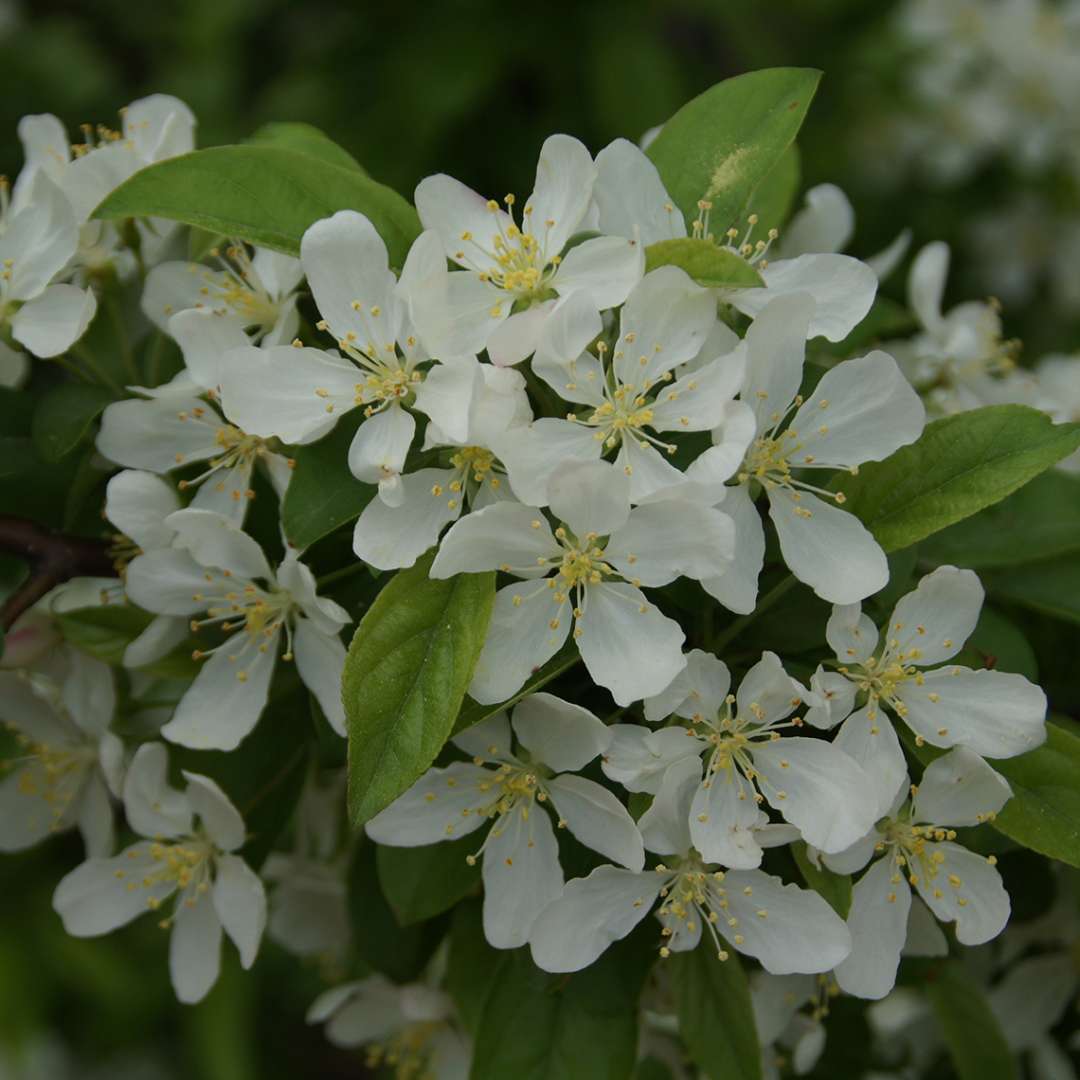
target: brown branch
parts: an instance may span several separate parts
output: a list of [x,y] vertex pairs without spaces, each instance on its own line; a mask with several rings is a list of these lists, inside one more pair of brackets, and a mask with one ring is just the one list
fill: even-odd
[[58,584],[79,576],[115,576],[115,570],[105,542],[55,533],[29,520],[11,515],[0,514],[0,549],[24,559],[29,563],[30,575],[6,600],[0,608],[0,629],[6,631],[20,615]]

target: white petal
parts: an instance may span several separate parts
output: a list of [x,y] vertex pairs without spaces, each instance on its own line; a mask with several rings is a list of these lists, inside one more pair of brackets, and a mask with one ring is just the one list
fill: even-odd
[[467,515],[452,526],[443,539],[430,573],[432,578],[448,578],[462,572],[473,573],[508,566],[515,572],[536,573],[539,560],[560,556],[563,551],[556,542],[546,521],[537,510],[519,504],[505,502],[491,505]]
[[176,549],[162,548],[137,557],[128,565],[125,586],[128,596],[134,603],[148,611],[171,615],[189,615],[205,609],[206,601],[202,594],[207,587],[206,571],[187,552]]
[[600,457],[603,446],[594,438],[592,429],[586,426],[554,418],[543,418],[524,428],[515,428],[501,436],[491,446],[506,468],[509,482],[515,496],[525,504],[538,507],[547,503],[550,478],[555,469],[567,461],[593,461]]
[[653,413],[652,426],[659,431],[687,431],[710,430],[718,427],[724,419],[724,409],[739,391],[745,377],[745,350],[738,349],[730,354],[717,357],[696,370],[680,378],[657,393]]
[[724,501],[724,512],[733,521],[735,529],[735,550],[733,564],[721,574],[703,579],[701,583],[706,592],[736,614],[749,614],[756,605],[759,575],[764,562],[765,537],[760,516],[745,483],[728,488],[728,494]]
[[178,1000],[185,1004],[193,1004],[203,999],[217,980],[220,968],[220,952],[222,927],[209,897],[201,897],[191,907],[181,903],[170,936],[169,963],[170,975]]
[[169,329],[169,320],[177,313],[191,309],[225,312],[229,309],[223,300],[215,302],[212,297],[221,296],[228,287],[230,281],[224,272],[212,270],[195,262],[168,261],[152,267],[147,275],[141,299],[141,310],[159,329],[167,333]]
[[187,783],[187,796],[193,810],[197,814],[208,837],[220,851],[231,852],[242,846],[246,838],[246,831],[243,820],[237,809],[222,789],[211,778],[184,770],[183,775]]
[[25,166],[41,168],[56,182],[62,174],[65,166],[72,159],[68,135],[62,122],[52,114],[25,115],[18,121],[17,130],[24,154]]
[[586,462],[572,461],[563,463],[552,473],[548,487],[548,500],[553,514],[570,528],[580,540],[590,533],[600,536],[612,534],[627,521],[630,509],[628,481],[622,471],[605,462],[599,461]]
[[261,880],[240,857],[225,854],[215,860],[215,879],[213,887],[213,906],[224,929],[239,951],[242,967],[248,970],[254,962],[266,924],[267,912],[265,891]]
[[276,641],[271,642],[265,653],[247,644],[245,632],[228,639],[205,661],[194,681],[179,703],[173,717],[160,731],[169,741],[196,749],[232,750],[253,730],[266,703],[277,655]]
[[190,308],[170,317],[168,321],[168,332],[180,345],[186,367],[195,382],[203,388],[212,389],[218,386],[221,380],[224,358],[232,349],[249,347],[249,341],[239,320],[226,317],[208,309]]
[[840,253],[847,245],[854,231],[854,212],[849,199],[840,188],[833,184],[825,183],[809,189],[805,195],[805,206],[795,214],[784,229],[780,245],[783,256],[789,258],[806,253]]
[[797,502],[784,489],[774,488],[768,492],[770,511],[785,562],[797,578],[810,586],[820,598],[838,604],[848,604],[862,599],[882,589],[888,582],[888,564],[884,553],[872,535],[857,517],[804,491]]
[[97,301],[91,288],[84,290],[68,284],[54,284],[45,289],[42,294],[23,305],[11,320],[12,337],[36,356],[43,358],[55,357],[67,351],[85,332],[97,311]]
[[754,869],[760,865],[764,853],[754,834],[759,815],[754,789],[735,768],[711,771],[695,793],[689,816],[690,835],[694,846],[706,861],[734,869]]
[[686,662],[681,650],[686,637],[678,623],[664,615],[646,599],[640,591],[627,583],[609,583],[588,586],[584,616],[577,620],[578,646],[587,669],[596,683],[609,689],[617,704],[626,705],[657,693],[669,684]]
[[873,655],[877,647],[878,639],[878,631],[873,621],[862,613],[860,603],[856,603],[834,606],[826,627],[826,639],[838,659],[843,663],[863,663]]
[[553,134],[546,139],[539,155],[533,192],[526,206],[526,226],[541,243],[541,249],[548,258],[559,253],[579,226],[590,204],[596,172],[591,156],[581,141],[564,134]]
[[760,724],[768,723],[785,718],[797,708],[801,700],[801,690],[798,683],[787,674],[778,656],[774,653],[766,651],[762,655],[761,659],[748,670],[739,686],[736,696],[738,716],[745,721]]
[[808,843],[826,853],[842,851],[866,834],[878,817],[878,793],[870,776],[842,750],[823,740],[798,737],[787,737],[755,746],[752,755],[755,766],[769,783],[761,787],[766,799],[783,817],[798,828]]
[[695,649],[687,653],[687,665],[661,695],[645,700],[645,718],[653,723],[674,714],[692,720],[713,719],[719,713],[730,690],[731,681],[729,669],[719,658],[702,650]]
[[912,808],[912,820],[940,825],[971,826],[982,823],[1000,811],[1012,794],[1009,784],[977,754],[964,747],[957,747],[927,765],[919,784]]
[[520,363],[535,351],[542,337],[545,325],[555,305],[555,301],[546,301],[512,314],[492,331],[487,340],[487,350],[492,363],[500,367],[509,367]]
[[[1075,966],[1067,955],[1050,954],[1028,957],[1006,971],[1003,979],[989,992],[990,1004],[1001,1026],[1009,1047],[1015,1052],[1032,1047],[1062,1019],[1077,988],[1077,974]],[[1053,1079],[1035,1070],[1034,1075]]]
[[180,98],[165,94],[151,94],[130,103],[123,111],[124,131],[138,157],[145,162],[158,161],[193,150],[196,119],[190,108]]
[[480,758],[492,763],[505,761],[510,759],[517,760],[512,750],[512,738],[510,722],[506,713],[500,711],[494,715],[455,734],[451,741],[473,758]]
[[298,620],[293,637],[293,649],[298,672],[302,680],[315,696],[331,727],[343,738],[346,734],[344,709],[341,698],[341,681],[346,655],[345,646],[336,634],[328,634],[320,630],[309,619]]
[[107,483],[105,513],[110,522],[145,551],[170,545],[175,532],[164,524],[165,518],[180,508],[180,500],[171,484],[150,473],[133,470],[125,470],[113,476]]
[[447,272],[444,267],[441,272],[411,287],[409,294],[410,311],[424,344],[429,351],[445,360],[476,355],[484,348],[490,335],[510,315],[511,305],[503,291],[471,272]]
[[112,721],[116,703],[116,689],[112,672],[107,665],[92,657],[72,649],[67,659],[67,669],[61,689],[62,703],[80,730],[98,739],[103,735]]
[[0,342],[0,388],[17,390],[22,387],[30,372],[30,361],[27,355],[20,351],[13,349],[5,343]]
[[216,440],[217,431],[226,426],[214,409],[195,397],[172,395],[151,400],[131,399],[110,404],[104,411],[96,445],[101,454],[120,465],[161,473],[190,462],[214,456],[221,449]]
[[77,825],[81,834],[88,857],[105,857],[113,852],[115,845],[115,826],[113,810],[108,789],[100,773],[95,770],[88,777],[75,809]]
[[[416,187],[414,199],[418,214],[426,230],[434,230],[440,238],[447,256],[462,265],[470,266],[479,265],[482,270],[495,267],[494,258],[480,254],[493,251],[495,236],[505,232],[513,222],[504,210],[489,208],[488,200],[447,174],[437,174],[425,178]],[[471,233],[476,242],[472,244],[462,239],[464,233]],[[462,258],[456,254],[463,251]]]
[[631,792],[657,793],[669,766],[686,757],[699,757],[706,744],[692,737],[686,729],[675,726],[652,731],[642,726],[617,724],[610,727],[611,741],[602,758],[602,767],[605,775],[626,787]]
[[9,300],[31,301],[45,291],[51,281],[75,253],[78,242],[78,231],[70,203],[57,186],[41,171],[34,175],[31,203],[8,215],[4,232],[0,239],[0,257],[11,276],[6,282],[5,294]]
[[588,967],[614,942],[627,936],[648,914],[656,900],[664,880],[663,875],[651,872],[638,873],[610,866],[601,866],[584,878],[575,879],[567,884],[560,897],[548,906],[534,922],[529,940],[533,960],[542,970],[554,972],[572,972]]
[[835,746],[850,756],[873,780],[877,794],[878,816],[885,816],[897,795],[908,783],[906,760],[892,724],[886,715],[867,706],[851,714],[842,724],[834,742]]
[[637,146],[625,139],[615,139],[596,156],[597,181],[593,194],[600,213],[598,227],[603,234],[632,238],[639,234],[642,245],[686,236],[686,228],[681,211],[673,204],[653,163]]
[[304,269],[300,259],[266,248],[256,247],[252,259],[252,266],[255,274],[270,296],[281,299],[297,288],[304,277]]
[[579,770],[607,749],[611,741],[611,729],[588,710],[578,705],[567,702],[547,693],[535,693],[522,700],[514,710],[512,724],[519,743],[529,751],[533,759],[543,763],[558,772]]
[[590,848],[634,871],[640,871],[644,865],[644,850],[641,836],[632,818],[619,800],[608,790],[595,782],[570,774],[564,774],[547,782],[546,786],[560,819],[577,839]]
[[144,743],[136,752],[126,772],[123,787],[123,798],[125,814],[133,830],[144,836],[178,836],[190,833],[192,826],[192,809],[184,793],[170,786],[167,779],[168,754],[165,746],[159,742]]
[[[6,853],[20,851],[35,845],[55,832],[67,827],[70,822],[63,819],[67,816],[58,812],[49,796],[54,796],[54,784],[50,784],[50,775],[38,759],[31,760],[12,770],[0,780],[0,850]],[[92,855],[105,854],[101,852],[87,852]]]
[[273,580],[273,575],[261,547],[253,538],[223,517],[210,511],[188,508],[170,514],[165,523],[176,532],[173,546],[189,551],[201,566],[219,568],[241,578],[258,578]]
[[621,304],[641,278],[644,271],[644,250],[637,240],[613,236],[602,236],[583,241],[567,253],[551,283],[561,297],[583,293],[597,309],[603,310]]
[[469,438],[469,418],[473,403],[484,387],[484,369],[474,358],[435,365],[415,390],[416,406],[431,419],[450,441],[456,444],[464,444]]
[[935,916],[943,922],[956,921],[956,937],[964,945],[979,945],[994,938],[1005,928],[1011,909],[1009,897],[1003,886],[999,873],[985,858],[951,842],[926,844],[927,857],[932,858],[938,851],[946,857],[937,865],[937,875],[931,879],[925,872],[921,874],[915,887]]
[[900,447],[916,440],[922,432],[925,421],[925,410],[921,400],[890,355],[876,350],[863,357],[846,361],[830,369],[792,419],[790,428],[799,433],[800,449],[790,464],[796,466],[813,461],[816,466],[834,465],[844,467],[885,459]]
[[855,684],[838,672],[826,671],[819,665],[810,681],[809,692],[804,699],[810,706],[803,719],[812,726],[824,730],[830,730],[849,716],[853,708],[857,691]]
[[993,670],[978,670],[949,666],[926,673],[921,686],[912,679],[898,686],[896,696],[906,708],[902,718],[914,732],[934,746],[964,745],[982,756],[997,758],[1016,756],[1041,745],[1045,738],[1046,697],[1042,690],[1021,675]]
[[681,576],[701,581],[711,578],[731,564],[735,546],[735,526],[726,514],[711,508],[680,500],[670,500],[635,508],[625,523],[613,533],[605,549],[605,559],[627,579],[635,579],[647,586],[663,586]]
[[[401,1011],[399,989],[381,976],[373,976],[358,983],[336,989],[343,992],[349,989],[348,1000],[341,1004],[328,1000],[332,990],[315,1001],[307,1021],[312,1024],[329,1017],[325,1036],[333,1045],[345,1048],[361,1046],[371,1041],[391,1037],[403,1026],[404,1020]],[[326,1017],[316,1016],[315,1009],[322,1004]],[[330,1012],[331,1005],[338,1006]]]
[[909,304],[924,328],[933,330],[942,323],[941,307],[950,260],[948,244],[938,241],[926,245],[918,252],[909,271],[908,286]]
[[375,414],[360,425],[349,447],[348,456],[349,469],[357,479],[367,483],[379,483],[397,477],[403,468],[415,431],[415,420],[404,408],[394,405]]
[[853,874],[864,868],[877,854],[876,848],[882,837],[875,828],[845,851],[831,855],[821,855],[820,860],[825,866],[839,874]]
[[798,392],[801,384],[808,324],[814,310],[813,300],[803,293],[774,298],[760,310],[747,332],[741,349],[746,352],[746,372],[741,399],[754,410],[760,432],[767,431],[781,419]]
[[691,849],[690,816],[691,807],[701,783],[702,773],[701,762],[696,753],[672,764],[664,773],[659,788],[649,808],[641,815],[638,824],[646,849],[661,855],[684,855]]
[[526,943],[533,924],[540,912],[562,892],[563,877],[558,858],[558,849],[550,819],[543,809],[536,807],[526,816],[518,809],[495,820],[484,850],[482,872],[484,886],[483,923],[486,939],[494,948],[516,948]]
[[378,843],[392,846],[415,847],[461,837],[488,823],[490,819],[475,811],[490,802],[493,771],[467,763],[456,762],[445,768],[432,769],[396,800],[366,823],[365,830],[369,837]]
[[685,475],[668,462],[664,454],[646,441],[628,436],[622,439],[616,462],[617,469],[630,478],[629,490],[631,501],[636,503],[654,499],[658,492],[673,492],[687,483]]
[[254,462],[251,457],[244,457],[231,466],[221,468],[199,486],[194,498],[189,505],[190,509],[207,511],[223,518],[238,529],[242,526],[251,498],[251,479]]
[[950,659],[958,653],[975,629],[984,599],[984,591],[977,575],[971,571],[950,566],[941,566],[922,578],[915,589],[900,599],[891,616],[888,628],[890,651],[919,666],[932,666]]
[[854,886],[848,924],[852,937],[852,952],[834,971],[841,989],[857,997],[876,1000],[884,997],[894,986],[902,948],[907,936],[907,923],[912,901],[910,889],[902,874],[897,874],[898,880],[893,882],[894,870],[892,859],[887,856],[877,860]]

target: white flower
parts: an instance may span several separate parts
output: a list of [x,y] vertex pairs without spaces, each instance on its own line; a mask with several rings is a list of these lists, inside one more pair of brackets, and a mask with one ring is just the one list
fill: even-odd
[[473,377],[465,436],[459,440],[440,430],[434,420],[427,425],[423,450],[447,449],[446,467],[428,467],[401,476],[400,501],[393,506],[384,499],[372,499],[361,514],[354,529],[353,549],[359,558],[382,570],[411,566],[420,555],[437,542],[441,531],[467,510],[514,498],[494,448],[514,444],[532,415],[522,375],[511,369],[502,369],[470,359],[456,362],[460,366],[472,369]]
[[[573,233],[586,229],[597,169],[584,145],[567,135],[553,135],[546,140],[540,152],[534,189],[517,224],[513,219],[514,196],[505,197],[506,211],[445,174],[428,177],[417,186],[414,202],[427,232],[417,241],[402,279],[407,285],[411,309],[424,344],[442,358],[476,354],[486,347],[494,364],[513,365],[529,356],[541,340],[547,319],[558,299],[581,292],[595,312],[621,304],[643,272],[643,252],[634,237],[601,236],[586,240],[562,255]],[[431,259],[431,248],[438,249],[465,271],[447,273],[441,259]],[[423,256],[423,269],[414,264],[418,253]]]
[[[765,258],[778,233],[771,229],[766,240],[754,239],[758,216],[751,213],[744,233],[732,225],[724,234],[722,246],[754,265],[766,287],[716,290],[720,298],[754,319],[774,298],[802,292],[814,298],[815,306],[805,329],[808,337],[822,335],[833,341],[842,341],[867,314],[876,294],[877,278],[872,268],[852,257],[832,253],[799,255],[794,258],[770,261]],[[617,140],[597,156],[598,180],[593,194],[598,211],[598,228],[603,232],[633,239],[639,237],[643,246],[687,235],[686,223],[663,186],[655,167],[643,152],[625,140]],[[699,219],[693,223],[692,236],[716,242],[708,228],[711,205],[703,199]]]
[[373,1070],[384,1064],[393,1067],[398,1078],[423,1077],[432,1080],[467,1080],[472,1058],[471,1044],[454,1023],[455,1013],[451,999],[443,992],[419,983],[397,986],[379,974],[335,987],[319,996],[309,1008],[306,1019],[309,1024],[326,1023],[326,1036],[333,1045],[349,1048],[366,1047],[365,1062]]
[[[604,773],[634,790],[656,792],[662,780],[661,765],[689,758],[698,763],[698,783],[690,810],[690,839],[705,860],[733,868],[756,868],[764,855],[754,836],[761,819],[760,804],[767,802],[811,844],[822,850],[840,852],[864,835],[877,816],[878,796],[868,775],[848,755],[827,741],[788,735],[803,722],[790,716],[802,702],[804,689],[785,672],[777,655],[768,652],[747,672],[736,695],[730,695],[730,675],[722,660],[696,649],[687,655],[687,665],[664,694],[645,702],[646,718],[659,719],[672,715],[690,720],[689,729],[671,728],[655,733],[635,725],[616,725],[614,740],[603,760]],[[681,740],[666,732],[681,732]],[[704,776],[699,766],[704,754]]]
[[[741,436],[724,447],[706,450],[708,473],[719,484],[733,474],[754,431],[749,408],[733,401],[744,376],[744,353],[732,350],[739,340],[725,326],[717,327],[714,298],[676,267],[662,267],[647,274],[630,293],[621,311],[617,335],[611,350],[603,339],[597,343],[597,355],[584,349],[602,330],[601,318],[591,305],[575,296],[561,304],[549,320],[549,334],[532,361],[532,369],[566,400],[587,407],[581,414],[535,422],[530,438],[519,440],[516,432],[503,440],[510,481],[519,497],[532,502],[558,462],[570,458],[587,460],[615,450],[617,463],[630,479],[631,501],[636,503],[686,480],[685,475],[666,460],[678,447],[657,436],[662,433],[707,431],[722,427]],[[675,375],[680,365],[689,365],[680,378]]]
[[348,452],[348,465],[358,480],[379,484],[381,497],[393,506],[401,503],[401,472],[417,425],[405,405],[416,405],[453,438],[465,438],[474,373],[467,364],[439,364],[426,371],[420,367],[428,358],[417,340],[395,277],[389,268],[386,246],[366,216],[352,211],[341,211],[310,226],[301,240],[301,261],[316,303],[323,318],[319,326],[331,332],[344,356],[311,348],[238,348],[229,353],[221,373],[222,404],[226,414],[246,431],[265,437],[275,435],[288,442],[310,441],[329,430],[340,416],[361,405],[367,419],[358,429]]
[[756,605],[757,579],[764,557],[764,534],[750,497],[755,484],[764,489],[785,562],[795,576],[825,599],[842,604],[861,599],[883,588],[889,578],[886,556],[865,526],[853,515],[838,508],[844,498],[798,477],[806,471],[845,469],[854,473],[863,462],[881,460],[921,435],[925,418],[923,406],[891,357],[879,351],[837,365],[825,374],[805,400],[799,392],[803,372],[805,329],[813,304],[805,295],[776,299],[756,318],[740,347],[746,353],[746,375],[740,397],[755,413],[757,434],[737,475],[739,483],[724,502],[737,527],[735,564],[725,573],[702,582],[709,593],[734,612],[749,613]]
[[[738,951],[757,959],[767,971],[775,974],[810,973],[829,970],[847,956],[852,940],[843,922],[817,893],[807,891],[757,870],[720,870],[692,849],[689,831],[690,806],[700,773],[697,763],[688,759],[669,769],[651,807],[638,821],[648,850],[674,858],[641,873],[606,865],[566,885],[560,897],[546,907],[534,924],[529,939],[534,962],[544,970],[558,972],[578,971],[595,961],[613,942],[627,936],[659,899],[664,941],[660,956],[696,947],[706,929],[721,959],[728,956],[717,934]],[[782,830],[778,843],[788,843],[787,830]]]
[[491,823],[481,848],[484,886],[483,922],[486,938],[495,948],[515,948],[525,943],[534,920],[563,887],[556,840],[545,805],[553,806],[560,827],[567,827],[583,844],[635,871],[644,865],[644,851],[637,827],[619,800],[603,786],[573,774],[606,750],[611,731],[588,710],[543,693],[526,697],[513,711],[512,727],[519,749],[511,749],[511,724],[502,713],[455,736],[453,743],[473,756],[473,761],[430,770],[409,790],[365,825],[369,836],[378,843],[396,846],[420,846],[460,837]]
[[[751,980],[751,998],[759,1041],[761,1046],[764,1075],[769,1080],[779,1080],[786,1053],[790,1053],[790,1063],[796,1076],[804,1075],[813,1069],[825,1047],[826,1031],[822,1021],[828,1014],[830,998],[837,992],[834,982],[825,975],[771,975],[766,972],[757,972]],[[781,1047],[786,1051],[785,1056],[778,1053]]]
[[855,885],[848,920],[853,942],[851,955],[835,969],[840,988],[856,996],[876,999],[884,996],[894,985],[897,966],[907,936],[912,885],[939,921],[956,923],[956,935],[961,944],[977,945],[996,937],[1005,927],[1011,906],[993,859],[976,854],[955,843],[955,826],[972,826],[992,819],[1011,796],[1010,786],[975,753],[960,746],[928,765],[910,803],[905,804],[903,788],[884,820],[846,852],[822,858],[828,867],[842,873],[857,871],[876,855],[883,852]]
[[108,666],[67,646],[41,661],[34,671],[0,671],[0,720],[14,731],[19,753],[6,764],[6,775],[0,783],[0,850],[11,852],[32,846],[53,833],[78,826],[89,856],[103,856],[112,851],[115,841],[110,793],[118,797],[123,765],[123,745],[109,730],[117,700],[112,673]]
[[487,637],[469,692],[478,702],[496,703],[509,697],[560,648],[571,631],[591,676],[623,706],[662,690],[686,663],[680,651],[685,635],[677,623],[661,614],[640,591],[640,585],[660,587],[683,575],[700,580],[728,563],[732,552],[732,523],[719,511],[686,501],[673,500],[629,509],[629,479],[622,470],[603,462],[570,462],[555,471],[549,486],[549,505],[560,524],[553,532],[541,511],[515,503],[499,503],[474,512],[457,522],[443,538],[430,575],[439,578],[494,569],[528,580],[506,586],[498,592]]
[[959,653],[976,626],[983,600],[983,588],[974,572],[944,565],[923,578],[915,590],[899,600],[879,638],[878,630],[857,604],[834,607],[825,634],[837,658],[838,672],[866,697],[864,706],[847,716],[855,700],[841,691],[842,708],[827,714],[812,711],[806,719],[822,727],[844,720],[836,743],[865,767],[877,783],[883,813],[904,781],[906,768],[895,730],[883,709],[893,712],[915,733],[917,742],[939,747],[965,746],[985,757],[1005,758],[1023,754],[1045,740],[1046,697],[1041,689],[1018,674],[944,664]]
[[244,821],[225,794],[212,779],[185,771],[186,789],[181,792],[167,785],[167,752],[161,743],[148,743],[136,752],[124,782],[124,811],[133,830],[144,838],[110,859],[92,858],[65,876],[54,891],[53,904],[68,933],[81,938],[109,933],[148,910],[157,911],[174,896],[173,911],[158,924],[171,930],[169,965],[173,985],[180,1002],[193,1003],[203,999],[218,977],[222,931],[235,943],[245,970],[255,959],[266,921],[265,893],[258,877],[236,853],[245,841]]
[[314,577],[292,550],[274,573],[257,543],[224,518],[209,511],[188,508],[170,515],[165,523],[175,531],[174,548],[153,550],[134,559],[127,568],[126,587],[132,601],[149,611],[165,615],[191,615],[205,611],[205,618],[191,622],[195,629],[217,626],[229,634],[218,646],[196,652],[196,658],[206,661],[161,734],[170,741],[200,749],[233,750],[255,725],[267,701],[270,683],[279,653],[296,662],[299,675],[317,699],[331,726],[342,736],[345,732],[339,685],[346,652],[338,634],[350,617],[337,603],[317,595]]

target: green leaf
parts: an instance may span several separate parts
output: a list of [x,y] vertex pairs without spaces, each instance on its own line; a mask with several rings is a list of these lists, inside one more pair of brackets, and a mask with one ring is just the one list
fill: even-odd
[[595,964],[569,976],[550,975],[534,967],[526,948],[507,953],[493,974],[474,1042],[474,1058],[469,1080],[628,1080],[634,1068],[637,1044],[638,1000],[644,979],[655,955],[646,937],[638,935],[615,944]]
[[712,202],[711,219],[712,231],[718,235],[734,221],[751,196],[779,162],[799,130],[822,73],[816,70],[793,68],[775,68],[748,73],[720,82],[685,105],[666,122],[647,152],[660,173],[667,190],[682,211],[688,224],[698,216],[698,200],[706,199]]
[[738,956],[729,950],[727,960],[720,961],[713,950],[700,947],[673,954],[667,961],[675,996],[680,1032],[691,1058],[711,1080],[762,1080],[761,1058],[748,984]]
[[495,573],[461,574],[445,581],[427,577],[435,554],[431,551],[408,570],[399,571],[373,602],[361,621],[349,648],[343,675],[343,697],[349,733],[349,811],[353,824],[359,827],[406,790],[430,766],[450,735],[482,648],[494,600]]
[[381,888],[399,924],[404,926],[431,918],[451,908],[478,885],[480,878],[479,865],[469,865],[465,858],[480,846],[477,837],[469,835],[457,840],[413,848],[378,846],[376,860]]
[[572,667],[580,661],[580,655],[575,644],[571,641],[537,671],[529,677],[518,692],[504,701],[493,705],[481,705],[467,696],[454,724],[453,735],[458,733],[497,714],[510,708],[525,697],[541,689],[548,683]]
[[478,898],[464,901],[456,906],[451,917],[445,984],[446,989],[453,999],[459,1016],[467,1032],[474,1037],[482,1016],[485,1001],[495,968],[507,958],[507,953],[493,949],[487,942],[483,930],[482,903]]
[[1080,424],[1054,425],[1045,413],[1025,406],[1003,405],[980,408],[931,422],[916,442],[901,448],[884,461],[867,463],[856,476],[846,475],[835,486],[847,496],[846,508],[862,519],[886,552],[903,548],[998,502],[1080,446]]
[[35,449],[45,462],[59,462],[79,444],[96,418],[114,398],[110,392],[99,386],[71,382],[56,386],[41,397],[34,412],[31,431]]
[[117,665],[121,664],[125,649],[149,625],[153,617],[141,609],[132,606],[117,604],[84,608],[65,612],[56,616],[56,621],[63,636],[71,644],[83,651],[109,664]]
[[801,178],[801,161],[797,145],[792,143],[750,196],[739,217],[744,220],[752,213],[757,214],[759,220],[754,235],[764,238],[772,227],[780,230],[787,220],[799,189]]
[[1080,551],[1080,477],[1052,469],[1037,477],[1001,502],[935,535],[923,549],[923,554],[936,563],[949,563],[977,570],[1013,566],[1051,558]]
[[420,232],[420,222],[413,207],[397,193],[355,170],[279,146],[250,145],[214,147],[171,158],[143,169],[114,190],[94,211],[94,218],[106,219],[158,216],[298,256],[301,236],[311,224],[344,208],[364,212],[387,245],[392,266],[401,267],[411,243]]
[[1059,558],[1042,561],[1025,566],[984,575],[984,582],[995,597],[1008,599],[1036,611],[1074,623],[1080,623],[1080,555],[1073,554]]
[[318,128],[303,122],[271,122],[260,127],[247,141],[249,145],[278,147],[298,152],[336,166],[357,171],[366,176],[365,171],[352,155]]
[[935,1014],[959,1080],[1015,1080],[1016,1075],[1011,1051],[981,988],[957,961],[935,965],[926,977],[925,986],[927,998]]
[[649,245],[646,249],[646,272],[661,266],[673,265],[682,269],[700,285],[711,288],[762,287],[764,283],[757,271],[745,260],[733,251],[721,247],[711,241],[702,239],[682,238],[662,241]]
[[850,875],[837,874],[824,867],[816,867],[809,859],[805,842],[799,841],[791,845],[791,851],[800,872],[806,884],[824,898],[842,919],[846,919],[850,909],[852,894],[852,884]]
[[358,516],[375,495],[376,487],[357,480],[348,467],[348,449],[362,416],[359,410],[355,414],[343,418],[329,434],[313,444],[297,447],[291,452],[295,466],[282,505],[282,525],[290,544],[302,550]]

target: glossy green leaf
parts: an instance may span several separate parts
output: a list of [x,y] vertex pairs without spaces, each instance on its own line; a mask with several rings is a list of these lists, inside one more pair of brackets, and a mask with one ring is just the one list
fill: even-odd
[[294,448],[292,455],[295,466],[282,506],[282,526],[291,544],[302,550],[358,516],[375,495],[377,487],[358,481],[348,467],[348,448],[363,417],[358,409],[354,414],[344,417],[329,434],[315,443]]
[[672,955],[667,961],[676,1004],[680,1033],[692,1060],[710,1080],[762,1080],[761,1057],[748,984],[739,957],[731,950],[724,961],[702,943],[699,947]]
[[56,462],[62,459],[80,443],[99,414],[114,400],[114,396],[102,387],[82,383],[68,382],[56,386],[41,397],[34,412],[32,424],[32,436],[35,448],[45,462]]
[[932,967],[925,980],[926,996],[936,1016],[958,1080],[1015,1080],[1016,1075],[1012,1053],[980,986],[958,961],[953,961]]
[[103,219],[158,216],[297,256],[302,235],[311,224],[344,208],[360,211],[369,218],[388,247],[391,265],[401,268],[410,245],[420,231],[420,222],[412,206],[396,192],[355,170],[279,146],[247,145],[214,147],[175,157],[144,168],[114,190],[96,209],[93,216]]
[[667,190],[681,210],[688,224],[697,217],[699,199],[711,201],[711,230],[718,235],[732,223],[761,183],[768,177],[794,139],[804,119],[822,73],[816,70],[795,68],[775,68],[748,73],[721,82],[687,103],[667,121],[647,152],[660,173]]
[[1080,623],[1080,552],[1059,558],[1041,561],[1007,570],[984,574],[984,583],[994,596],[1010,600],[1039,612],[1074,623]]
[[357,828],[403,793],[431,765],[450,734],[481,651],[494,600],[495,573],[463,574],[444,581],[427,577],[435,553],[428,553],[410,569],[399,571],[380,593],[359,624],[348,651],[342,688],[349,738],[349,813]]
[[673,265],[682,269],[701,286],[713,288],[760,287],[765,284],[755,269],[736,253],[711,241],[702,239],[682,238],[656,242],[646,248],[646,272],[661,266]]
[[480,846],[481,840],[471,835],[456,840],[414,848],[378,846],[376,860],[381,888],[399,924],[403,926],[428,919],[451,908],[479,884],[481,871],[478,865],[469,865],[465,858]]
[[753,213],[759,217],[753,236],[764,239],[771,228],[782,229],[789,216],[800,186],[801,176],[801,160],[797,144],[791,143],[773,167],[750,195],[739,217],[744,220]]
[[852,883],[850,875],[843,875],[835,873],[823,866],[817,867],[809,859],[805,842],[798,841],[791,845],[791,851],[800,872],[806,884],[824,898],[842,919],[846,919],[850,909],[852,894]]
[[352,155],[318,128],[313,125],[302,122],[271,122],[260,127],[247,141],[249,145],[264,146],[274,146],[302,153],[333,165],[364,173],[365,171]]
[[965,412],[929,423],[917,442],[901,448],[884,461],[867,463],[856,476],[846,475],[835,486],[847,495],[846,509],[857,514],[886,551],[901,549],[998,502],[1080,446],[1080,424],[1053,425],[1046,413],[1021,405],[999,405]]

